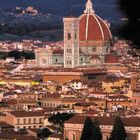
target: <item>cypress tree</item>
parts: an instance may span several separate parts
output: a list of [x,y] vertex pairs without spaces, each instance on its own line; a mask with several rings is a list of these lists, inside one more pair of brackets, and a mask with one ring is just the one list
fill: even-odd
[[92,140],[93,138],[93,124],[91,119],[89,118],[91,117],[87,117],[85,121],[82,133],[81,138],[80,140]]
[[113,126],[113,129],[111,133],[110,140],[125,140],[127,136],[126,133],[123,123],[120,117],[118,116],[116,116]]
[[98,124],[97,123],[97,119],[96,121],[95,119],[93,123],[91,119],[89,118],[91,117],[87,117],[85,121],[82,133],[80,140],[101,140],[102,139],[102,135]]
[[99,122],[96,117],[94,121],[93,120],[93,125],[94,131],[93,129],[94,140],[102,140],[102,135],[101,130],[99,126]]

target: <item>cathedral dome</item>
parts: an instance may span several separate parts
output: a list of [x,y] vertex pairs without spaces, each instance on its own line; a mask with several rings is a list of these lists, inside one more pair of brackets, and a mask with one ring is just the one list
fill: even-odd
[[104,44],[105,42],[109,42],[111,40],[112,36],[108,26],[107,25],[100,17],[95,14],[93,8],[91,0],[88,0],[86,4],[86,8],[84,12],[84,14],[82,14],[79,18],[79,38],[80,46],[98,46]]

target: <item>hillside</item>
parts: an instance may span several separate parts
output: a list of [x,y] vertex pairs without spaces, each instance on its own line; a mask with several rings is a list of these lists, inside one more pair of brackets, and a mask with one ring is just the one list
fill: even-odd
[[[50,41],[50,39],[55,40],[59,40],[63,39],[63,35],[62,33],[63,27],[62,18],[69,15],[80,16],[83,12],[85,8],[85,4],[87,0],[0,0],[0,40],[8,39],[12,40],[14,39],[31,38],[37,39],[48,40]],[[95,13],[104,19],[107,19],[113,26],[113,33],[117,31],[116,26],[120,25],[121,21],[122,14],[119,11],[117,4],[117,0],[92,0]],[[29,6],[33,6],[38,12],[39,13],[34,15],[30,14],[15,13],[16,7],[20,8],[24,10]]]
[[[49,13],[53,15],[62,16],[74,15],[78,16],[82,13],[85,8],[85,6],[86,0],[0,0],[0,9],[2,10],[13,9],[16,7],[22,7],[27,8],[25,7],[31,6],[35,7],[39,12],[44,13],[44,14]],[[119,22],[121,15],[118,8],[117,4],[117,0],[93,0],[93,5],[95,10],[98,15],[105,19],[107,19],[111,22]]]

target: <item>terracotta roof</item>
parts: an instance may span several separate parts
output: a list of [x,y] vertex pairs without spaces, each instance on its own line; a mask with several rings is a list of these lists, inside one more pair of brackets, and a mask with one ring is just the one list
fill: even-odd
[[62,96],[58,93],[52,93],[54,94],[47,93],[49,94],[44,94],[43,97],[43,99],[58,99]]
[[[140,127],[140,118],[136,117],[132,117],[128,118],[121,118],[125,127],[126,126]],[[116,116],[110,117],[104,117],[106,116],[100,117],[92,116],[91,118],[93,121],[96,117],[100,123],[100,125],[113,125],[113,124],[115,117]],[[86,116],[80,116],[76,115],[74,116],[70,119],[65,122],[65,123],[74,124],[84,124],[84,123]]]
[[108,96],[108,99],[120,99],[118,100],[122,99],[126,99],[125,100],[131,99],[130,98],[124,95],[115,95],[113,96]]
[[33,117],[44,116],[43,113],[39,112],[27,111],[13,111],[11,112],[10,112],[13,116],[18,117]]
[[105,99],[98,98],[92,97],[87,98],[90,100],[88,101],[105,101]]
[[96,103],[92,102],[93,103],[89,102],[78,102],[80,103],[76,103],[75,106],[93,106],[91,105],[95,106],[98,106]]
[[[93,42],[92,46],[96,45],[95,44],[96,41],[108,41],[112,38],[110,31],[106,24],[101,18],[94,14],[86,15],[88,14],[83,14],[82,16],[81,14],[79,25],[79,41],[83,41],[87,42],[90,41],[95,41],[95,42]],[[87,46],[91,46],[91,44],[86,43]]]
[[54,51],[53,49],[53,54],[63,54],[63,50],[61,49],[55,49]]
[[25,135],[21,134],[11,134],[3,133],[5,134],[0,134],[0,139],[10,139],[23,140],[38,140],[32,136]]

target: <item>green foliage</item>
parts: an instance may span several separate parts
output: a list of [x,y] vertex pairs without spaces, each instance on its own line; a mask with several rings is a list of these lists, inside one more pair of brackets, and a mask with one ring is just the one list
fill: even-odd
[[48,128],[46,128],[40,129],[42,128],[38,129],[37,133],[37,137],[40,139],[44,139],[44,137],[47,137],[52,134]]
[[100,129],[98,120],[96,118],[92,123],[92,119],[91,121],[90,117],[87,117],[85,121],[82,133],[81,138],[80,140],[102,140],[102,136],[101,131]]
[[28,51],[22,51],[20,52],[16,50],[12,51],[10,51],[8,55],[8,57],[14,57],[15,59],[19,59],[23,58],[28,59],[35,59],[35,55],[34,52]]
[[4,34],[8,34],[15,35],[24,36],[36,31],[37,32],[39,33],[41,31],[46,31],[59,30],[63,28],[61,27],[63,27],[61,22],[57,23],[55,23],[51,24],[53,23],[50,24],[42,23],[39,25],[34,24],[34,23],[30,25],[25,23],[24,25],[24,23],[20,23],[16,24],[16,23],[12,26],[7,23],[3,24],[0,24],[0,33]]
[[125,140],[127,136],[126,133],[123,123],[120,117],[118,116],[116,116],[113,126],[113,129],[111,133],[110,140]]
[[4,52],[0,51],[0,59],[6,59],[8,57],[8,53],[6,52]]
[[72,113],[60,113],[62,114],[58,113],[54,115],[53,115],[48,118],[48,121],[54,124],[55,125],[57,125],[60,129],[60,131],[63,131],[63,127],[64,121],[65,121],[69,119],[75,115]]
[[99,122],[96,117],[93,122],[94,130],[94,140],[102,140],[102,135],[101,130],[99,126]]

